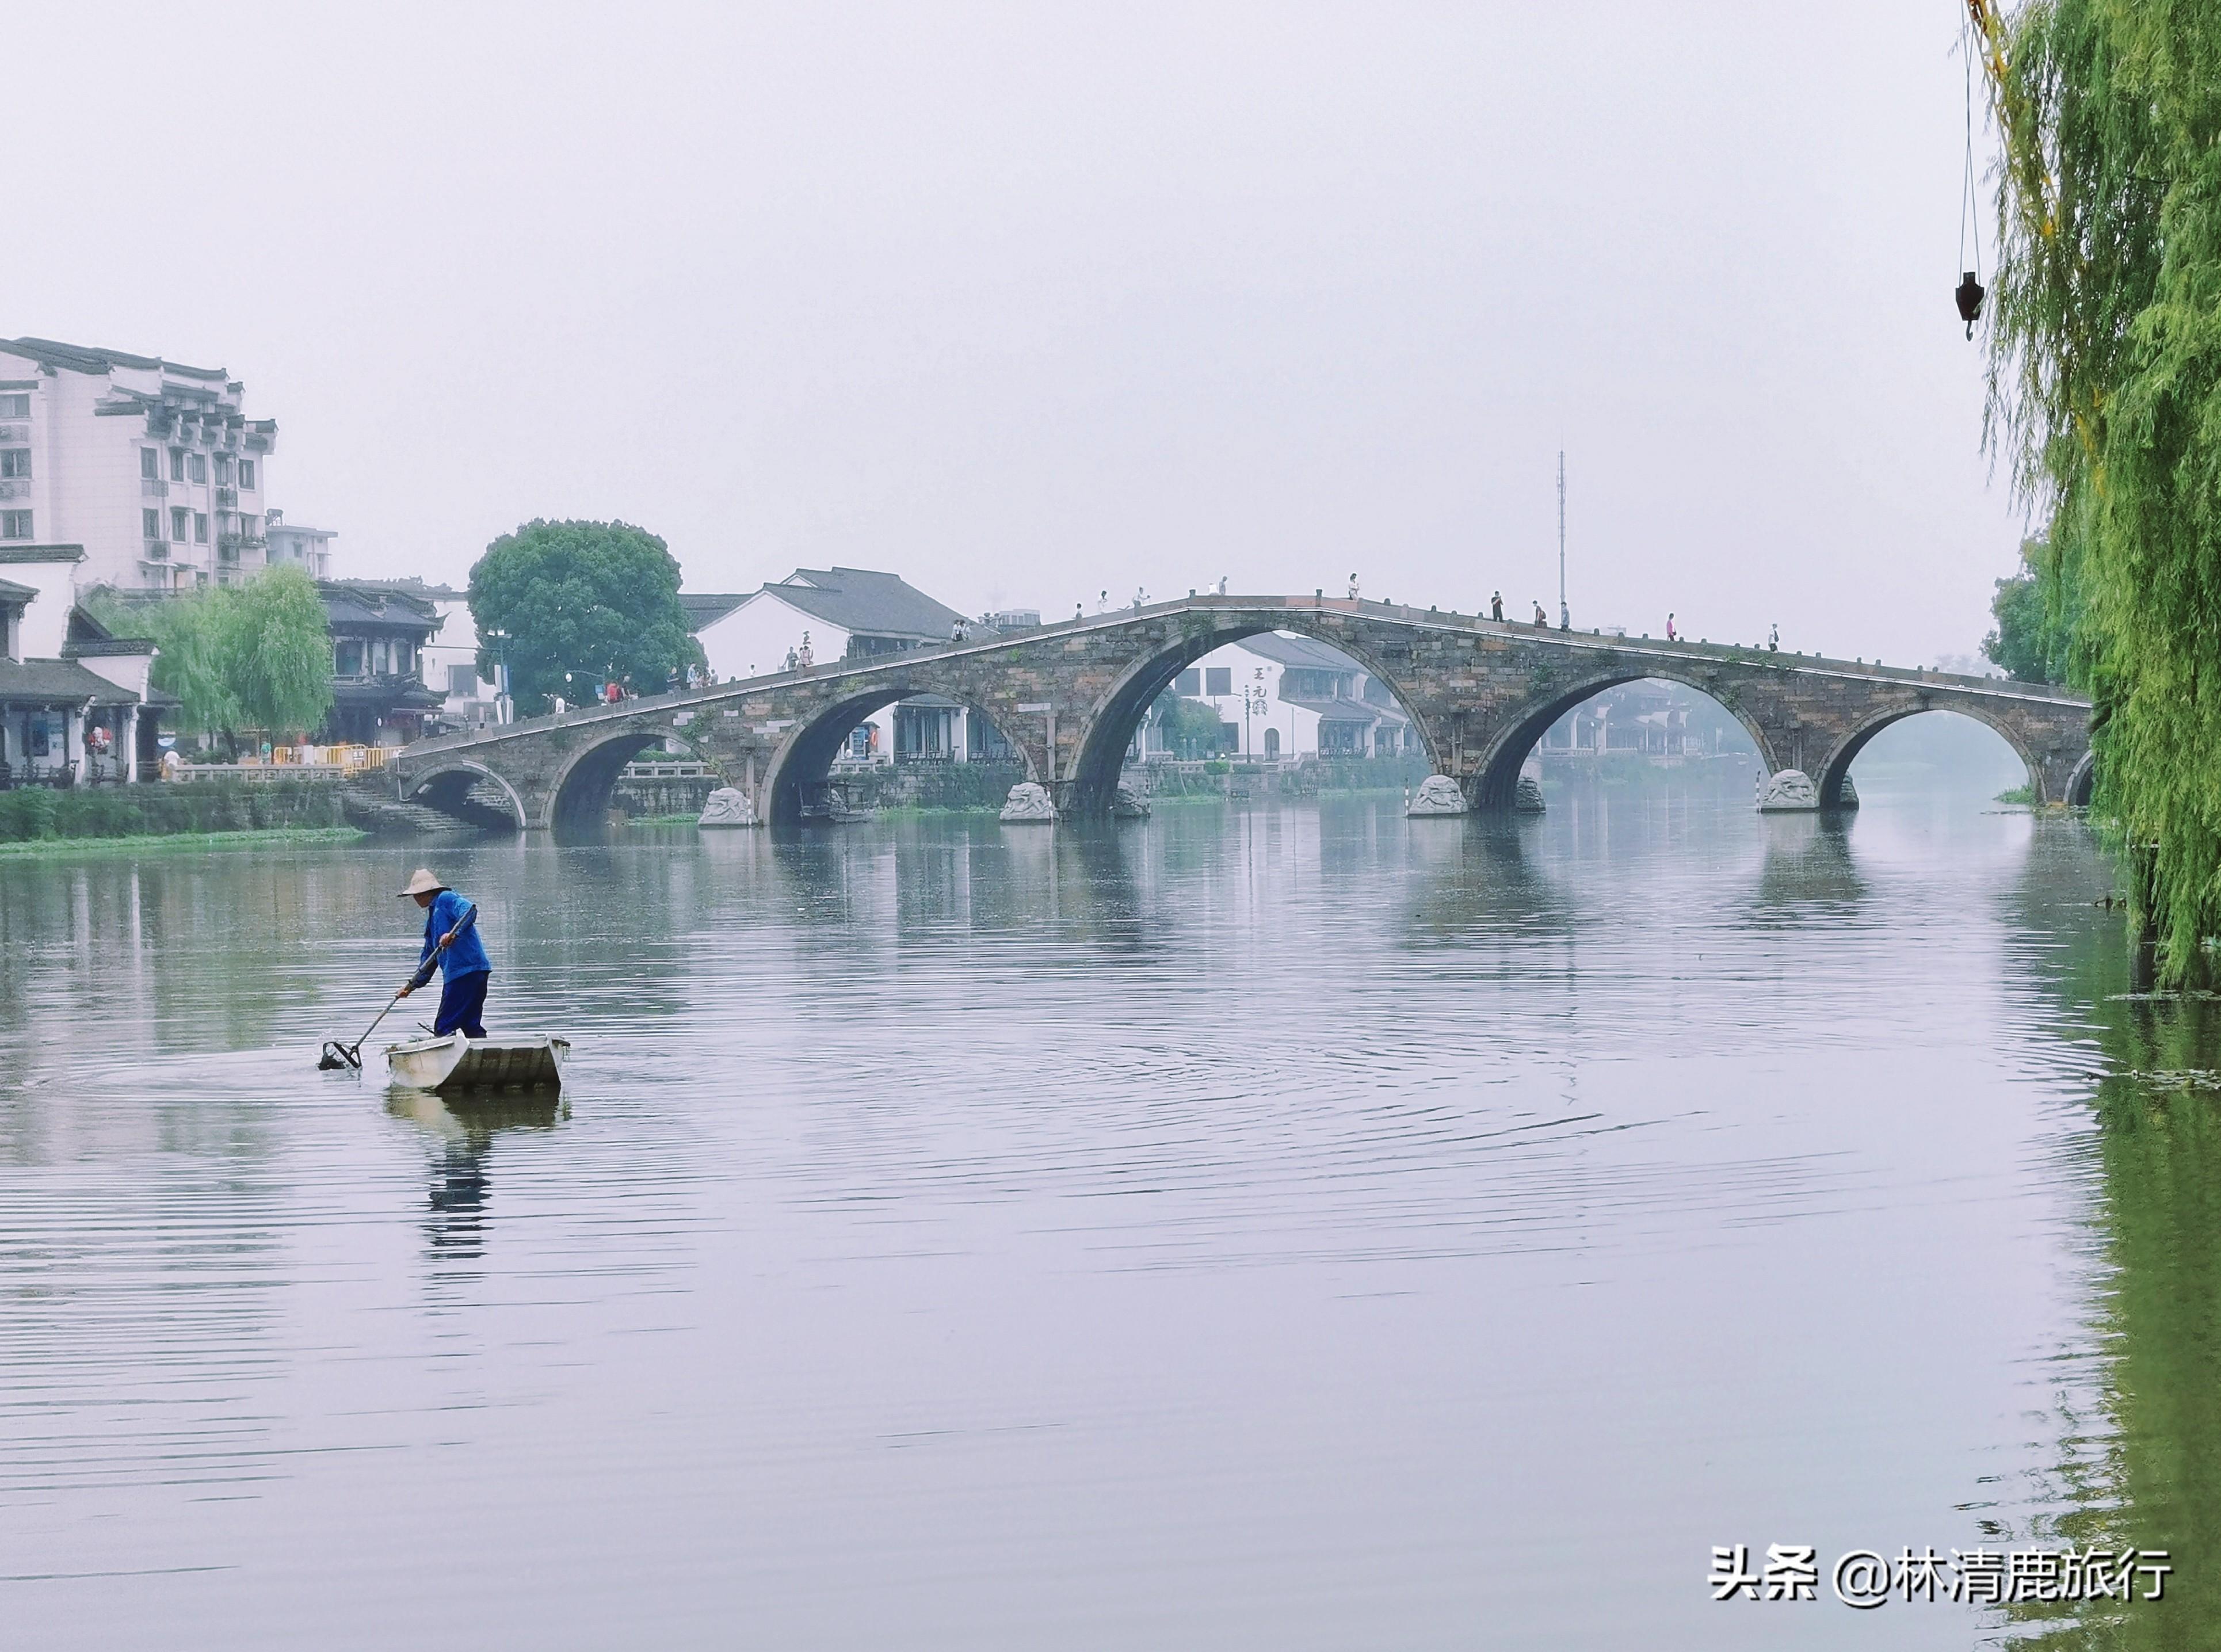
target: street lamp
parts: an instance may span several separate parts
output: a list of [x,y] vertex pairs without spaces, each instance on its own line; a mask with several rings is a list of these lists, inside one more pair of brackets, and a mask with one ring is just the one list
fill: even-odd
[[504,630],[493,628],[485,632],[485,636],[493,642],[496,654],[495,704],[495,717],[497,724],[506,724],[513,721],[513,698],[510,694],[506,660],[506,644],[510,635]]

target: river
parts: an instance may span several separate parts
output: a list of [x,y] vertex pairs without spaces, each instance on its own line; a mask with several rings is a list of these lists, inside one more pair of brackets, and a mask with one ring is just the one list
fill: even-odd
[[[1755,817],[1746,799],[1642,792],[1561,798],[1543,819],[1415,821],[1367,798],[1243,811],[1188,804],[1117,828],[1004,829],[985,817],[889,820],[795,840],[652,829],[588,846],[497,842],[437,854],[436,868],[483,905],[497,1028],[563,1030],[577,1046],[562,1104],[455,1111],[315,1067],[322,1039],[355,1036],[413,960],[415,909],[392,898],[422,848],[0,862],[0,1641],[41,1648],[1518,1648],[2213,1644],[2221,1150],[2209,1092],[2129,1075],[2213,1066],[2204,1008],[2131,1001],[2109,873],[2086,827],[1957,798],[1873,793],[1853,822]],[[1838,1603],[1827,1569],[1842,1552],[2068,1544],[2170,1551],[2164,1599],[2086,1608]],[[1817,1599],[1712,1601],[1713,1546],[1812,1545]]]

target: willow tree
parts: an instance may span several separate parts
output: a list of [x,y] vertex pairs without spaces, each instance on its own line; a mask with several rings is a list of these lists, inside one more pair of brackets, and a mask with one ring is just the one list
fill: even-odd
[[311,734],[322,724],[334,704],[332,646],[325,610],[314,581],[298,567],[279,566],[260,573],[241,588],[218,592],[221,644],[228,684],[245,726],[260,729],[275,740],[290,734]]
[[180,704],[166,720],[184,732],[221,738],[235,751],[241,732],[256,729],[278,740],[289,734],[314,732],[334,704],[331,645],[326,616],[315,582],[297,568],[285,566],[264,571],[243,586],[205,590],[141,606],[93,599],[96,617],[120,632],[152,637],[158,651],[151,675],[153,686],[177,698]]
[[2010,455],[2023,497],[2050,523],[2037,569],[2055,613],[2074,612],[2070,679],[2093,693],[2100,811],[2118,822],[2129,856],[2131,910],[2156,946],[2162,978],[2181,984],[2211,973],[2203,940],[2221,930],[2221,9],[2210,0],[2029,0],[2008,14],[1975,0],[2003,144],[1996,297],[1991,331],[1991,438]]

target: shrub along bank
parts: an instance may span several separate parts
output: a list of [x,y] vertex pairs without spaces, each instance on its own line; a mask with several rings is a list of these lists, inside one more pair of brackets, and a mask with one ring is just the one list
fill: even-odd
[[236,784],[192,782],[65,790],[27,786],[0,792],[0,842],[342,827],[346,823],[336,783]]

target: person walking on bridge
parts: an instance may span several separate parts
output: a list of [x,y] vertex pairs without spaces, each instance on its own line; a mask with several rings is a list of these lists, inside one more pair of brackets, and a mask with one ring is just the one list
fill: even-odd
[[1666,638],[1669,642],[1678,641],[1675,627],[1674,612],[1669,611],[1666,625]]
[[1537,600],[1533,603],[1533,611],[1532,625],[1537,629],[1548,629],[1548,623],[1546,611],[1542,604]]
[[1501,623],[1504,619],[1504,607],[1500,590],[1492,594],[1491,604],[1491,618],[1496,623]]
[[482,1014],[492,970],[476,927],[477,908],[437,879],[428,868],[418,868],[412,875],[399,898],[411,898],[427,913],[422,953],[416,972],[397,996],[404,998],[428,983],[435,970],[443,977],[442,993],[432,1030],[436,1037],[460,1031],[467,1038],[485,1039]]
[[1348,585],[1348,599],[1353,602],[1360,601],[1360,583],[1357,574],[1353,571],[1349,576]]

